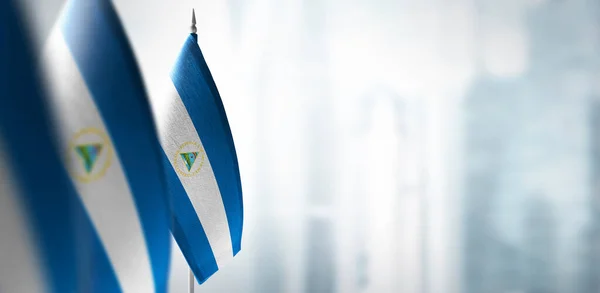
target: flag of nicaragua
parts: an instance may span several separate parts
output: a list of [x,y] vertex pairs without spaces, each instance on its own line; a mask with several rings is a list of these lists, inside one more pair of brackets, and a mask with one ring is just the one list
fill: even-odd
[[31,52],[18,10],[13,1],[0,1],[0,235],[0,292],[7,293],[38,292],[93,292],[87,289],[92,283],[101,281],[86,268],[87,263],[93,263],[95,272],[102,273],[109,267],[108,259],[102,252],[99,240],[67,174],[52,135],[52,129],[46,105],[46,98],[39,81],[37,67]]
[[37,292],[72,292],[76,283],[75,275],[74,248],[71,211],[73,207],[74,191],[53,144],[43,101],[43,95],[37,75],[36,68],[18,10],[12,0],[0,1],[0,292],[6,293]]
[[109,263],[99,273],[94,262],[89,265],[90,274],[98,277],[99,282],[91,284],[90,292],[165,292],[167,287],[167,271],[169,262],[170,242],[167,198],[159,145],[141,77],[118,16],[109,0],[70,0],[66,4],[58,21],[51,34],[44,52],[43,61],[53,120],[56,124],[59,148],[73,184],[99,238],[103,251]]
[[155,117],[162,147],[168,188],[171,196],[173,220],[172,233],[199,283],[203,283],[229,260],[240,251],[243,219],[242,192],[237,157],[229,125],[220,96],[198,44],[194,25],[191,33],[185,42],[171,74],[171,81],[169,91],[165,98],[167,107],[155,110]]

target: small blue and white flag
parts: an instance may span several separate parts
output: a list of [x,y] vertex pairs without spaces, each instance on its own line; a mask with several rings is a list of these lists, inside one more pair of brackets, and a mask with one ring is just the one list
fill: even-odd
[[[96,232],[109,262],[108,270],[103,273],[92,271],[91,275],[102,281],[90,285],[89,292],[166,292],[170,251],[169,212],[160,146],[156,134],[149,105],[140,73],[118,16],[110,0],[69,0],[50,36],[44,52],[43,61],[47,86],[50,93],[50,106],[57,131],[57,138],[63,161]],[[89,269],[95,269],[92,261]]]
[[173,220],[172,233],[182,252],[199,283],[203,283],[229,260],[240,251],[243,221],[242,191],[237,157],[232,136],[221,98],[197,42],[195,23],[195,16],[193,16],[192,32],[185,42],[171,75],[169,93],[164,98],[166,107],[155,110],[155,117],[163,150],[168,189],[171,196]]
[[95,233],[63,165],[52,135],[53,131],[47,110],[45,96],[39,78],[38,70],[17,5],[12,0],[0,1],[0,293],[47,292],[83,292],[87,283],[96,281],[92,275],[85,274],[82,260],[92,260],[98,272],[106,268],[109,260],[99,250],[99,239]]

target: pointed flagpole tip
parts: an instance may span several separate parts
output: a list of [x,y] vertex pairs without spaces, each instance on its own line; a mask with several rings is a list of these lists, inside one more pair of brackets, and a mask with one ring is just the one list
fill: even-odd
[[192,34],[196,34],[197,31],[196,24],[195,10],[193,8],[192,13],[192,24],[190,28],[191,28],[191,32]]

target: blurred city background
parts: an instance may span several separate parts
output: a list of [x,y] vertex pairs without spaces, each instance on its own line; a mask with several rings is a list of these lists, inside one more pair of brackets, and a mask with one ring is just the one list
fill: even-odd
[[[153,0],[114,0],[136,53],[154,106],[160,112],[162,86],[188,33],[192,7],[198,16],[199,41],[219,88],[228,114],[240,162],[245,204],[245,222],[242,252],[226,267],[201,286],[195,292],[318,293],[392,292],[411,293],[600,293],[600,2],[593,0]],[[37,41],[42,45],[60,10],[63,0],[26,0]],[[187,293],[187,267],[179,251],[173,253],[170,292]]]

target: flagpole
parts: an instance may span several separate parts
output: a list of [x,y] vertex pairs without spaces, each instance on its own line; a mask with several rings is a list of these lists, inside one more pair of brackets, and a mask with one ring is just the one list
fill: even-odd
[[194,293],[194,287],[195,283],[193,271],[192,271],[190,267],[189,272],[188,278],[189,284],[188,293]]
[[193,8],[192,15],[192,22],[190,27],[191,31],[192,34],[196,34],[197,33],[196,22],[195,11]]
[[[188,281],[188,293],[194,293],[195,289],[194,284],[195,286],[195,279],[194,274],[191,268],[189,268]],[[192,34],[193,34],[197,33],[195,12],[193,8],[192,13],[192,20],[190,28]]]

